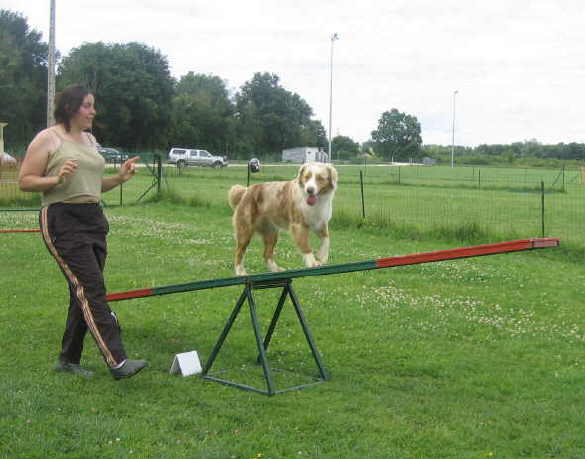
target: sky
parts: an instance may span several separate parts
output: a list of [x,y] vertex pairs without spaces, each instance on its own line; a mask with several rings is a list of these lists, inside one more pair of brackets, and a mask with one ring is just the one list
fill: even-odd
[[[284,88],[300,95],[312,108],[328,133],[331,107],[331,135],[345,135],[357,142],[368,141],[383,112],[395,108],[419,119],[423,144],[472,146],[533,140],[546,144],[585,142],[585,0],[217,0],[213,2],[198,0],[102,0],[95,2],[56,0],[56,46],[62,56],[86,42],[122,43],[139,42],[155,48],[168,58],[171,74],[178,79],[189,71],[220,76],[234,93],[257,72],[277,73]],[[42,33],[42,40],[49,42],[50,0],[2,0],[0,7],[24,14],[30,27]],[[330,40],[335,32],[340,39]]]

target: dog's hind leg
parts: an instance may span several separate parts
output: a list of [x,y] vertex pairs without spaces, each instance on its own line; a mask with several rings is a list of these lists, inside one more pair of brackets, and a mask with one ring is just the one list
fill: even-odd
[[237,234],[236,237],[237,245],[235,253],[234,265],[235,269],[235,274],[241,276],[248,275],[244,266],[244,259],[247,248],[250,242],[252,237],[252,233],[247,233],[245,234]]
[[267,268],[272,272],[280,272],[285,270],[279,267],[276,263],[274,259],[274,249],[278,241],[278,232],[269,232],[263,234],[264,250],[264,258]]

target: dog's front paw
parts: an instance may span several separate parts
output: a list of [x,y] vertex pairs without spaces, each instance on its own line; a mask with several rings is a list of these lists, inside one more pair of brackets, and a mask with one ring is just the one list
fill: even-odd
[[271,260],[267,260],[267,268],[272,272],[281,272],[285,271],[285,269],[278,266],[274,261],[275,260],[269,259]]
[[323,263],[319,260],[317,258],[313,258],[313,259],[305,265],[308,267],[317,267],[322,265]]
[[318,254],[317,255],[316,259],[318,260],[320,264],[327,264],[328,259],[328,255],[324,255]]
[[306,267],[312,267],[319,266],[320,264],[319,260],[317,260],[312,252],[303,255],[304,261]]

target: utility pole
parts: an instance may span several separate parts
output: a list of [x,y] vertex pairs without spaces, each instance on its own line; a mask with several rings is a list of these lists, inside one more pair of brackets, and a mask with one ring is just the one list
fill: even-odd
[[454,166],[454,149],[455,129],[455,97],[458,92],[458,90],[453,91],[453,108],[452,129],[452,138],[451,159],[451,168],[455,167]]
[[333,47],[334,41],[339,40],[339,38],[336,32],[329,38],[331,39],[330,58],[330,89],[329,124],[329,139],[328,146],[329,162],[332,162],[332,150],[331,145],[332,141],[331,137],[332,127],[332,96],[333,74]]
[[48,64],[48,77],[47,100],[47,127],[51,126],[55,123],[54,116],[55,82],[55,7],[55,0],[51,0],[50,7],[50,24],[49,41]]

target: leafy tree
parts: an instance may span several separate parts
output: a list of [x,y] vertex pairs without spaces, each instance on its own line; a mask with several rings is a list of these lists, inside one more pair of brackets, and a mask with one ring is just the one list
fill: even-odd
[[367,153],[371,155],[377,156],[376,149],[376,142],[370,139],[370,140],[363,142],[361,146],[361,150],[363,153]]
[[421,155],[421,149],[422,141],[420,124],[416,117],[400,112],[394,108],[389,111],[384,112],[379,120],[378,128],[371,133],[372,138],[376,143],[376,150],[383,155],[384,158],[388,160],[392,158],[400,160],[406,160],[410,158],[420,159]]
[[306,146],[316,146],[320,148],[326,148],[328,145],[327,135],[324,127],[320,120],[309,120],[301,125],[301,134],[299,142],[299,145]]
[[[421,147],[422,156],[425,157],[426,156],[437,159],[442,156],[449,157],[450,159],[452,147],[451,145],[446,146],[433,144],[428,144]],[[474,152],[473,148],[455,145],[454,150],[455,159],[464,155],[470,155]]]
[[573,142],[563,146],[563,153],[564,159],[585,160],[585,144],[581,144]]
[[166,148],[168,144],[168,135],[174,82],[170,75],[167,59],[156,50],[140,43],[116,44],[106,44],[100,42],[85,44],[71,51],[70,55],[63,60],[60,66],[58,83],[60,88],[75,83],[83,84],[96,93],[97,114],[94,132],[102,144],[114,145],[133,150],[140,149]]
[[350,137],[344,136],[337,136],[332,139],[332,159],[350,159],[358,155],[360,150],[358,143],[353,141]]
[[170,139],[173,145],[190,146],[204,148],[217,153],[228,154],[233,147],[234,114],[235,108],[229,97],[225,82],[217,76],[200,74],[189,73],[181,78],[176,87],[172,105],[172,120],[170,132]]
[[324,141],[324,130],[321,124],[310,119],[313,113],[311,108],[298,94],[292,93],[280,86],[278,75],[266,73],[256,73],[250,81],[246,82],[236,96],[237,117],[237,124],[236,128],[240,151],[246,154],[257,154],[276,153],[285,148],[303,145],[318,145]]
[[0,121],[9,123],[5,130],[6,146],[13,149],[27,144],[35,133],[46,126],[47,65],[48,47],[46,43],[41,42],[41,34],[29,28],[27,21],[22,15],[8,10],[0,9]]

